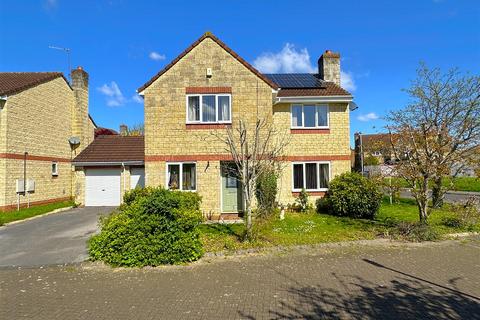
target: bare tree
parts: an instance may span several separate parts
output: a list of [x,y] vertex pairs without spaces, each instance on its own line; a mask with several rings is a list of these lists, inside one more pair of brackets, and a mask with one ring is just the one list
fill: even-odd
[[142,123],[137,123],[139,124],[135,124],[129,127],[127,127],[127,129],[125,133],[126,136],[143,136],[144,134],[144,124]]
[[244,201],[244,209],[246,228],[246,239],[250,240],[252,236],[253,219],[252,218],[252,207],[255,195],[255,189],[257,178],[264,173],[271,171],[272,169],[281,170],[281,165],[286,147],[288,143],[287,135],[275,130],[271,122],[264,119],[260,119],[250,126],[243,120],[239,120],[235,126],[226,128],[226,132],[212,132],[213,135],[224,144],[225,148],[235,164],[234,173],[241,184]]
[[399,161],[396,167],[397,174],[407,181],[419,208],[420,221],[426,222],[428,217],[428,191],[429,183],[433,181],[433,202],[434,206],[440,205],[447,188],[442,186],[442,177],[452,174],[452,168],[469,163],[480,144],[480,76],[461,75],[456,68],[444,74],[438,68],[430,69],[422,63],[417,72],[417,77],[406,91],[411,98],[411,103],[401,110],[391,112],[387,118],[389,122],[390,142],[394,155]]

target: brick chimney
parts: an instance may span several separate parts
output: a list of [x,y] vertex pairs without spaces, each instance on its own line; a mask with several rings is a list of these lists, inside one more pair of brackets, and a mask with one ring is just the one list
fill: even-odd
[[119,131],[121,136],[126,136],[128,132],[128,126],[124,124],[121,124],[119,127]]
[[80,145],[77,152],[79,152],[85,148],[90,141],[88,141],[89,137],[88,133],[89,121],[89,109],[88,105],[89,95],[89,78],[88,73],[84,71],[80,66],[71,71],[71,84],[74,94],[75,99],[74,104],[74,108],[72,124],[72,134],[80,139]]
[[340,86],[340,54],[333,52],[327,49],[324,54],[319,58],[318,63],[318,71],[320,78],[326,81],[333,82]]

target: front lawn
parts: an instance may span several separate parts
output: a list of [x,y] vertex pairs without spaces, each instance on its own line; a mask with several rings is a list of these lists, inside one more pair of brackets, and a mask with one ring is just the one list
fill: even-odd
[[[242,242],[244,224],[213,224],[201,225],[200,229],[205,251],[215,252],[225,250],[234,250],[258,247],[300,245],[376,238],[381,237],[389,231],[395,223],[403,221],[412,222],[418,221],[417,207],[412,199],[401,199],[398,203],[390,205],[385,199],[375,220],[368,220],[337,217],[325,214],[312,213],[286,213],[285,219],[281,222],[277,217],[259,223],[256,227],[256,240],[252,242]],[[460,232],[465,230],[458,228],[447,227],[442,224],[442,218],[453,215],[448,210],[448,204],[442,209],[434,209],[429,218],[429,224],[441,234]],[[476,227],[480,232],[480,226]]]
[[57,209],[71,206],[75,206],[73,201],[65,201],[63,202],[59,202],[43,205],[35,206],[28,208],[23,208],[18,211],[0,212],[0,225],[14,221],[26,219],[32,217],[50,212]]

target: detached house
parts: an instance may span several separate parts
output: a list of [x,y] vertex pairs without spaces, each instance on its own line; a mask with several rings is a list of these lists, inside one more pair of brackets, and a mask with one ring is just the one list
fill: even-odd
[[[257,119],[265,119],[278,129],[288,134],[289,142],[284,159],[286,165],[279,180],[279,200],[285,204],[294,202],[303,187],[314,198],[323,196],[328,187],[328,183],[334,176],[350,170],[349,114],[354,107],[352,95],[340,87],[340,55],[327,50],[318,60],[318,74],[262,74],[211,33],[206,33],[146,83],[137,90],[144,97],[145,111],[145,129],[144,144],[144,156],[128,157],[127,153],[116,158],[114,163],[104,156],[103,168],[114,165],[115,183],[102,189],[115,189],[117,205],[120,201],[119,194],[133,186],[130,177],[132,165],[139,170],[144,164],[146,186],[159,186],[186,191],[197,191],[202,198],[202,209],[207,216],[234,215],[242,212],[243,202],[240,185],[227,168],[232,165],[231,158],[221,141],[212,139],[212,131],[220,135],[226,133],[226,128],[237,125],[239,118],[253,126]],[[118,138],[118,144],[125,145],[130,143],[124,139]],[[103,163],[91,162],[95,167]],[[108,149],[115,154],[113,146]]]
[[93,140],[95,124],[88,113],[88,74],[80,68],[72,71],[72,82],[71,86],[62,74],[57,72],[0,72],[0,210],[4,211],[26,206],[67,200],[72,198],[73,180],[71,160]]

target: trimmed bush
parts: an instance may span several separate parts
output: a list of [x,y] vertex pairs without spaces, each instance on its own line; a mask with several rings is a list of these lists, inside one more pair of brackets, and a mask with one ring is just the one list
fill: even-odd
[[260,215],[266,216],[272,214],[275,210],[276,205],[277,185],[277,175],[274,170],[270,170],[263,173],[257,178],[256,185],[256,197],[258,205],[258,211]]
[[190,192],[171,191],[161,188],[149,188],[142,191],[136,189],[127,195],[128,199],[120,209],[109,216],[101,220],[101,232],[89,239],[89,252],[92,260],[100,260],[114,266],[155,266],[165,264],[178,264],[197,260],[202,256],[203,250],[199,235],[198,226],[202,220],[202,215],[199,208],[201,199],[196,193]]
[[346,216],[355,218],[374,219],[379,209],[382,198],[382,194],[378,186],[373,182],[357,173],[344,173],[332,180],[329,185],[329,188],[325,196],[325,206],[330,214],[341,216]]
[[303,212],[307,212],[311,207],[309,203],[309,197],[308,193],[303,187],[299,194],[297,199],[295,200],[297,205],[298,205],[300,211]]

